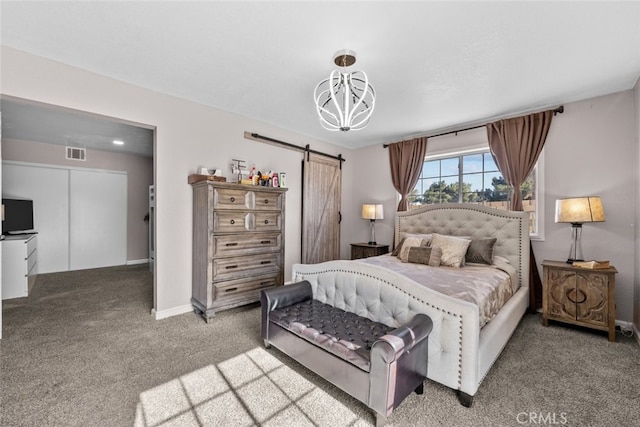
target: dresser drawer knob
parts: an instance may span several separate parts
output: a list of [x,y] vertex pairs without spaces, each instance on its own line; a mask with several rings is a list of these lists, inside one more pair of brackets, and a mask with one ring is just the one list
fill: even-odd
[[230,197],[230,200],[233,204],[235,201],[235,197]]
[[265,219],[264,222],[264,224],[269,224],[269,220]]
[[235,220],[233,219],[231,219],[230,222],[232,225],[235,224]]
[[236,287],[232,287],[234,288],[229,288],[224,290],[224,292],[232,292],[237,290],[238,288]]
[[234,269],[238,267],[238,265],[228,265],[230,266],[226,266],[225,269]]
[[272,242],[269,240],[263,240],[259,243],[264,244],[269,244]]
[[267,199],[265,199],[264,203],[267,204],[269,203],[269,200]]
[[261,261],[261,262],[260,264],[262,265],[269,264],[272,262],[268,260],[266,261]]
[[272,282],[268,281],[264,281],[260,283],[261,284],[259,285],[263,287],[268,285]]
[[226,243],[225,247],[226,246],[228,247],[232,246],[236,246],[239,244],[236,242],[232,242],[234,243]]

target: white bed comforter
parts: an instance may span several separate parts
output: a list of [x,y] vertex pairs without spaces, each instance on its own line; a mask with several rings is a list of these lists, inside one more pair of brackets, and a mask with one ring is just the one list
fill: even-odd
[[397,257],[389,255],[360,259],[356,261],[376,265],[397,272],[428,288],[446,295],[475,304],[479,310],[479,323],[481,328],[492,319],[515,292],[512,286],[515,270],[507,265],[494,265],[468,264],[460,268],[455,268],[443,266],[437,267],[431,267],[427,265],[401,262]]

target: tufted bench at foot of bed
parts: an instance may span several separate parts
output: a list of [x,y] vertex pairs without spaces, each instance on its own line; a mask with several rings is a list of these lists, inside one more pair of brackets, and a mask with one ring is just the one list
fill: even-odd
[[273,346],[367,405],[376,413],[377,424],[382,425],[397,406],[412,392],[422,393],[422,386],[427,374],[428,338],[432,328],[432,321],[427,315],[419,314],[402,326],[394,328],[373,320],[318,301],[313,298],[311,284],[305,280],[294,284],[261,291],[262,317],[261,332],[266,348]]

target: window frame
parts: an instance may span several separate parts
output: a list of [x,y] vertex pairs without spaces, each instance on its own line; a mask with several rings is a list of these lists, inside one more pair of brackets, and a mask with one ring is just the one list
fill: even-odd
[[[545,227],[544,214],[545,210],[544,195],[544,188],[545,184],[544,175],[544,147],[534,167],[536,171],[535,187],[536,213],[534,216],[536,224],[535,233],[529,233],[530,240],[535,241],[545,241],[544,233]],[[484,146],[476,146],[472,148],[461,149],[449,151],[444,150],[430,155],[426,154],[423,163],[429,161],[460,157],[460,156],[487,153],[491,153],[488,145]],[[458,179],[461,180],[463,175],[459,167],[458,172]],[[452,203],[460,203],[459,201]]]

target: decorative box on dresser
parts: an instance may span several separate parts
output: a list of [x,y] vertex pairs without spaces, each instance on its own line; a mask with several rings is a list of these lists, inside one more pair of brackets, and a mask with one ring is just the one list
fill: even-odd
[[615,320],[616,316],[615,303],[615,275],[618,271],[613,267],[598,269],[590,269],[575,267],[565,262],[544,260],[543,264],[543,325],[548,326],[548,320],[564,322],[591,328],[608,332],[608,341],[615,341]]
[[223,182],[201,181],[192,184],[193,190],[193,247],[192,302],[195,312],[203,316],[207,322],[214,316],[215,312],[258,301],[260,290],[284,284],[284,233],[286,188],[280,188],[235,184]]

